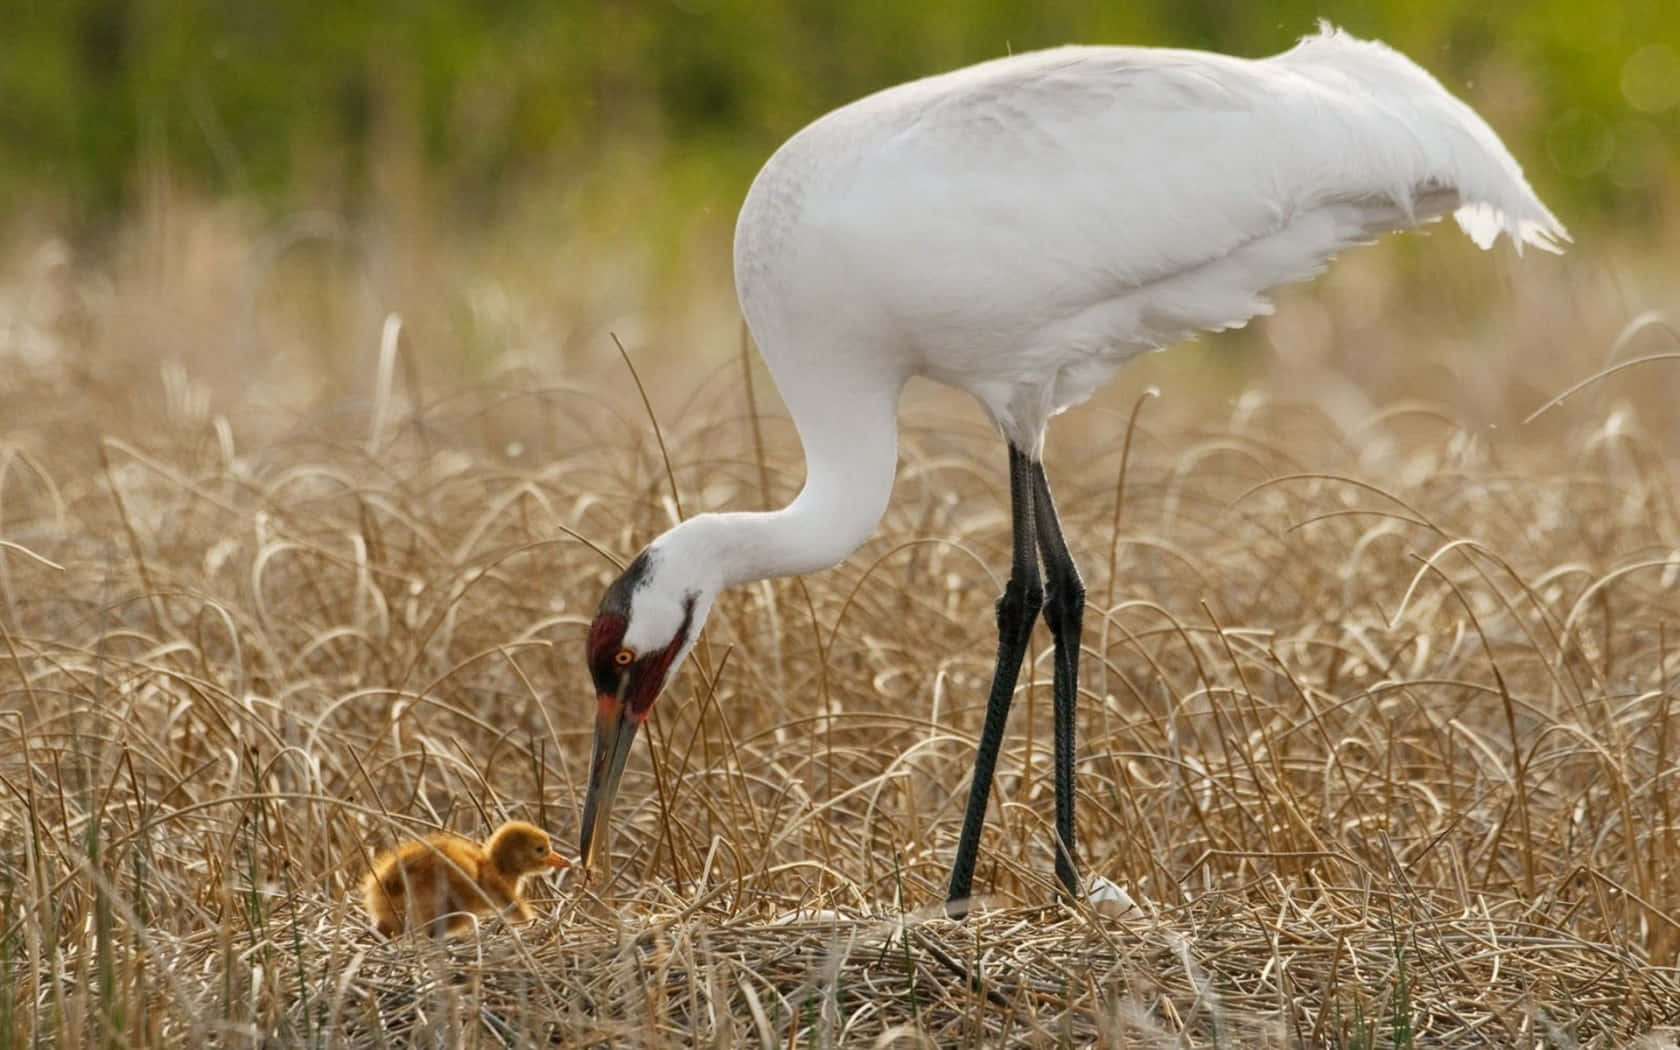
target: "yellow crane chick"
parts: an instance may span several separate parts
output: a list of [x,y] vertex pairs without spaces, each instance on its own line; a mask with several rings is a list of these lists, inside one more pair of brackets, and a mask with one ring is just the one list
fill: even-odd
[[440,832],[402,845],[378,857],[361,885],[364,904],[380,933],[392,938],[406,929],[423,928],[434,936],[459,934],[471,928],[474,915],[496,914],[511,921],[526,922],[534,916],[520,889],[524,878],[544,870],[569,868],[570,862],[552,849],[548,833],[526,822],[512,821],[502,824],[482,846],[458,835]]

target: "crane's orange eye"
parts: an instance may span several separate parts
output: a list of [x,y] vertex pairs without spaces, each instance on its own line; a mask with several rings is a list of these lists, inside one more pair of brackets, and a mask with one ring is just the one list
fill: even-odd
[[626,667],[634,661],[635,657],[633,652],[626,648],[621,648],[614,654],[613,659],[614,663],[620,667]]

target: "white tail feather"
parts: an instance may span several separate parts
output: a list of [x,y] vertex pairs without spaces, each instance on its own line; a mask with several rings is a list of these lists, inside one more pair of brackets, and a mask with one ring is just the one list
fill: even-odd
[[1526,244],[1555,254],[1571,239],[1565,228],[1531,190],[1517,162],[1482,118],[1415,63],[1382,43],[1356,39],[1322,22],[1319,34],[1307,38],[1278,60],[1316,78],[1339,77],[1358,83],[1404,119],[1399,123],[1412,129],[1413,149],[1407,163],[1394,164],[1394,151],[1384,151],[1392,173],[1405,176],[1409,184],[1390,195],[1404,208],[1410,195],[1432,188],[1456,190],[1461,202],[1453,217],[1478,247],[1488,249],[1502,232],[1510,237],[1519,254]]

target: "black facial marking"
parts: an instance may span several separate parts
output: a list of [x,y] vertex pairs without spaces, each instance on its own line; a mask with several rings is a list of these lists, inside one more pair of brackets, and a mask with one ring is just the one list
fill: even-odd
[[643,550],[604,593],[597,614],[614,613],[620,616],[629,616],[631,596],[645,579],[654,564],[651,550]]

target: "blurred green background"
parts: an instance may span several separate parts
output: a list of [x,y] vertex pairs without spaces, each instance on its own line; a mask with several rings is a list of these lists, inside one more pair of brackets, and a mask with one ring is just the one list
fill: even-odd
[[819,114],[884,86],[1012,52],[1076,41],[1191,47],[1259,57],[1286,49],[1323,19],[1402,49],[1485,115],[1577,241],[1562,260],[1480,253],[1458,236],[1395,238],[1342,259],[1323,280],[1281,292],[1278,317],[1133,367],[1112,398],[1178,371],[1192,377],[1166,386],[1214,405],[1267,370],[1271,386],[1305,395],[1329,382],[1369,398],[1441,397],[1472,418],[1518,418],[1609,353],[1667,349],[1657,328],[1624,341],[1628,320],[1672,306],[1680,216],[1680,2],[1544,0],[1188,0],[980,0],[969,2],[695,0],[254,2],[231,0],[0,0],[0,327],[5,361],[76,362],[66,389],[83,398],[91,376],[132,393],[137,420],[150,419],[159,364],[208,387],[213,401],[247,422],[259,402],[287,412],[365,395],[387,317],[401,317],[405,388],[414,400],[520,369],[542,381],[621,383],[617,337],[644,363],[656,405],[682,406],[705,371],[736,368],[742,335],[730,268],[731,226],[750,179],[778,144]]
[[321,206],[353,218],[379,215],[391,198],[470,225],[509,219],[546,194],[634,202],[613,214],[662,223],[691,208],[732,209],[757,167],[778,142],[817,114],[874,89],[1001,54],[1068,42],[1108,42],[1204,48],[1257,56],[1285,49],[1320,17],[1399,47],[1484,111],[1524,162],[1541,193],[1573,228],[1612,221],[1637,236],[1672,202],[1680,124],[1680,2],[1648,0],[1587,4],[1574,0],[1186,0],[985,0],[910,4],[889,0],[829,0],[788,4],[741,0],[550,2],[531,0],[253,3],[245,0],[14,0],[0,7],[0,207],[45,216],[73,235],[95,234],[144,204],[147,184],[163,178],[212,200],[232,195],[271,210]]

